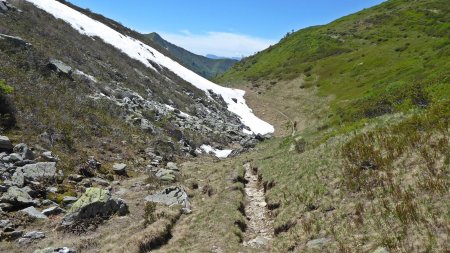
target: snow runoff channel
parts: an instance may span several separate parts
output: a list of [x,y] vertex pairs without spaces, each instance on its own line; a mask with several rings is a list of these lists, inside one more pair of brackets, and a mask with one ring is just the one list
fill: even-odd
[[[204,91],[208,94],[208,90],[212,90],[213,92],[221,95],[228,106],[228,110],[236,114],[240,117],[242,123],[250,128],[253,133],[258,134],[265,134],[274,132],[274,127],[268,123],[260,119],[253,114],[252,110],[248,107],[244,98],[245,91],[237,89],[233,89],[220,86],[200,76],[149,46],[140,41],[120,33],[102,23],[92,19],[85,15],[61,3],[54,0],[27,0],[39,8],[49,13],[55,17],[63,20],[68,23],[75,29],[82,34],[92,37],[96,36],[120,50],[132,58],[138,60],[148,67],[156,71],[158,70],[149,62],[151,61],[165,67],[196,87]],[[238,102],[233,102],[234,98]],[[243,132],[249,133],[247,130]]]

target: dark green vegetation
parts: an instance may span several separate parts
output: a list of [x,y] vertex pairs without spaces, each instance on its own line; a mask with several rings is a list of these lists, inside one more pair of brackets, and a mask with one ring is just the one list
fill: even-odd
[[335,123],[350,122],[369,117],[426,106],[431,100],[449,98],[450,42],[449,38],[450,28],[450,9],[447,1],[439,0],[413,1],[393,0],[377,6],[337,20],[327,25],[307,28],[294,33],[281,40],[280,43],[265,50],[238,63],[228,72],[217,79],[218,82],[231,83],[241,80],[256,83],[272,80],[271,84],[266,84],[267,88],[278,88],[276,82],[298,78],[304,78],[303,88],[318,86],[320,96],[335,96],[330,113]]
[[169,52],[171,56],[177,59],[181,64],[200,75],[206,78],[212,78],[224,73],[232,67],[238,61],[231,59],[212,59],[199,55],[194,54],[163,39],[159,34],[155,33],[152,33],[145,35],[145,36],[151,39],[155,43]]
[[15,115],[16,111],[15,107],[9,95],[10,94],[14,91],[13,87],[12,87],[8,85],[2,80],[0,80],[0,128],[8,129],[9,128],[13,127],[16,123]]

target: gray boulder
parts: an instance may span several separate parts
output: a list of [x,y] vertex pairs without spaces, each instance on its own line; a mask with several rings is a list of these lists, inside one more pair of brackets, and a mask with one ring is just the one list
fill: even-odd
[[187,193],[180,187],[169,187],[158,193],[152,195],[146,196],[145,201],[164,204],[170,206],[176,205],[180,205],[185,209],[189,211],[190,211],[190,204],[189,202]]
[[180,171],[180,170],[177,165],[176,163],[172,162],[168,162],[166,166],[166,169],[174,171]]
[[8,11],[8,8],[3,1],[0,1],[0,12],[4,12]]
[[27,244],[32,242],[32,241],[45,238],[45,233],[43,232],[36,231],[32,231],[23,235],[18,241],[19,244]]
[[332,242],[332,239],[330,238],[318,238],[320,239],[316,239],[308,241],[306,245],[308,249],[309,248],[312,249],[317,248],[321,248],[326,245]]
[[0,199],[0,202],[10,204],[6,209],[16,209],[16,210],[22,207],[31,206],[35,204],[35,203],[32,198],[28,193],[26,189],[20,188],[16,186],[11,186],[7,191]]
[[12,151],[13,150],[13,146],[11,142],[7,136],[0,136],[0,152],[8,152],[8,153]]
[[69,196],[64,196],[62,202],[65,206],[66,205],[76,202],[78,199],[77,197]]
[[54,59],[51,59],[48,65],[46,66],[50,69],[58,73],[59,74],[70,76],[71,75],[73,71],[71,67],[62,62],[62,61]]
[[48,208],[42,211],[41,213],[47,216],[53,215],[57,215],[64,212],[64,210],[58,206],[55,206]]
[[121,216],[125,215],[129,213],[128,207],[124,201],[120,199],[113,199],[109,191],[103,189],[97,188],[87,188],[85,193],[76,201],[68,211],[65,217],[63,218],[62,225],[70,225],[74,222],[78,220],[93,218],[98,216],[103,217],[109,217],[116,213]]
[[375,253],[389,253],[389,250],[387,248],[383,247],[379,247],[374,251],[372,252]]
[[20,155],[22,159],[20,160],[33,160],[34,158],[34,154],[32,150],[25,144],[23,143],[19,143],[21,144],[16,145],[13,150],[16,153],[20,154]]
[[49,218],[40,212],[34,207],[30,207],[23,209],[17,212],[23,214],[35,219],[47,219]]
[[127,165],[122,163],[123,164],[114,164],[113,166],[113,170],[116,174],[121,175],[125,175],[126,173],[126,171]]
[[5,12],[9,10],[14,10],[16,9],[13,5],[8,2],[4,0],[1,0],[0,3],[0,12]]
[[8,158],[8,162],[14,163],[17,162],[24,160],[23,159],[21,155],[16,153],[11,153],[13,154],[10,154]]
[[42,153],[41,156],[42,159],[49,162],[59,162],[59,160],[58,156],[54,155],[51,151],[46,151]]
[[33,253],[76,253],[76,251],[77,250],[66,247],[56,248],[49,247],[51,248],[39,249],[34,251]]
[[166,169],[160,169],[156,172],[155,176],[159,178],[159,179],[163,181],[174,182],[175,180],[175,178],[174,171]]
[[41,162],[43,163],[29,164],[17,169],[13,175],[12,180],[15,184],[19,186],[24,186],[25,182],[38,181],[46,179],[54,180],[57,175],[56,166],[56,162]]
[[244,148],[253,148],[257,145],[259,141],[252,136],[249,136],[245,138],[240,141],[240,145]]
[[0,34],[0,44],[6,43],[9,47],[10,46],[17,48],[24,49],[31,47],[31,44],[22,39],[23,38],[11,36],[3,34]]

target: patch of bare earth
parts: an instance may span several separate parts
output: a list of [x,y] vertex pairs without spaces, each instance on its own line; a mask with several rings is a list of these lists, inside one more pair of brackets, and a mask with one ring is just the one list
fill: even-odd
[[267,204],[265,200],[264,190],[258,179],[257,171],[252,167],[250,163],[244,164],[245,170],[245,178],[247,182],[245,186],[246,202],[245,209],[245,213],[247,217],[247,227],[244,239],[244,246],[268,250],[270,242],[273,238],[273,221],[267,208]]

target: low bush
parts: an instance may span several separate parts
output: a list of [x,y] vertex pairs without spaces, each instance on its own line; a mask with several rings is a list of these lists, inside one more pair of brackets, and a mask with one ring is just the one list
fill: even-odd
[[13,101],[12,100],[9,94],[10,94],[14,91],[13,87],[12,87],[8,85],[2,80],[0,80],[0,128],[7,129],[9,129],[15,126],[16,122],[16,113],[17,111]]

